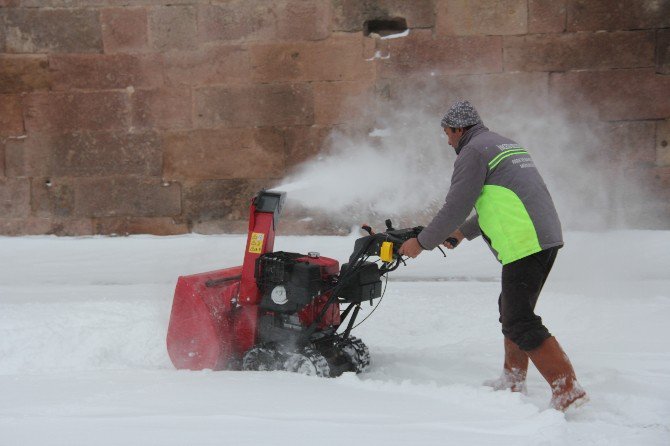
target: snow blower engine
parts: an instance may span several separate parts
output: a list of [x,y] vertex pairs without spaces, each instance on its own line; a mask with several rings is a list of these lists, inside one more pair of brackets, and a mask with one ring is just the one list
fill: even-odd
[[[340,270],[338,260],[321,256],[315,252],[304,254],[273,251],[275,231],[286,196],[284,192],[262,191],[251,201],[247,242],[242,266],[182,277],[177,282],[167,336],[167,349],[174,366],[179,369],[250,370],[284,370],[325,377],[338,376],[346,371],[362,372],[369,366],[370,358],[367,346],[359,339],[350,335],[363,303],[382,297],[382,277],[398,267],[402,260],[397,250],[405,240],[417,236],[423,227],[395,230],[388,219],[386,232],[376,234],[368,227],[364,227],[370,235],[356,240],[353,253]],[[379,257],[379,262],[367,261],[372,257]]]

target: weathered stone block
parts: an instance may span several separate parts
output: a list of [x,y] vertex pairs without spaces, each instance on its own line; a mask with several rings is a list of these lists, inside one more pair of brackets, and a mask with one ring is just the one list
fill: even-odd
[[13,55],[5,54],[0,56],[0,93],[13,93],[28,92],[36,90],[48,89],[51,85],[51,77],[47,57],[40,55]]
[[315,106],[315,123],[318,125],[331,125],[335,124],[361,122],[363,111],[368,108],[373,99],[374,93],[374,84],[370,81],[360,81],[354,82],[347,81],[343,82],[321,82],[313,83]]
[[0,214],[4,218],[20,218],[27,217],[30,213],[30,184],[28,180],[22,179],[0,178]]
[[656,164],[661,167],[670,167],[670,119],[665,119],[667,120],[656,122],[656,136],[655,140],[656,144]]
[[18,136],[23,134],[24,130],[22,101],[20,95],[12,95],[2,94],[0,97],[0,137],[5,136]]
[[656,160],[655,123],[651,121],[622,121],[618,122],[594,123],[588,126],[599,146],[597,156],[609,161],[610,168],[615,169],[623,168],[628,169],[648,168],[654,165]]
[[35,178],[31,180],[31,206],[33,215],[41,218],[56,217],[64,218],[73,216],[75,203],[74,196],[74,189],[70,183],[66,180],[43,178]]
[[444,0],[438,3],[437,10],[436,28],[438,35],[503,35],[526,34],[528,30],[528,6],[526,0]]
[[223,179],[246,178],[278,178],[283,176],[286,157],[283,136],[279,131],[267,127],[267,129],[236,129],[204,130],[170,133],[165,136],[164,178],[173,179]]
[[46,233],[58,236],[78,236],[93,235],[94,233],[91,219],[74,219],[70,218],[66,219],[57,219],[50,219],[51,227]]
[[207,42],[246,39],[272,39],[276,33],[276,21],[277,17],[274,13],[272,3],[250,0],[235,0],[220,4],[207,4],[198,6],[200,24],[199,31],[201,41]]
[[134,177],[100,177],[96,178],[81,178],[76,180],[73,185],[75,189],[75,216],[84,217],[102,217],[125,216],[148,217],[175,216],[181,214],[181,188],[179,184],[166,182],[156,179],[145,179]]
[[4,10],[0,8],[0,53],[5,53],[6,51],[6,38],[5,21],[4,16],[5,18],[5,10]]
[[48,217],[29,217],[25,218],[0,218],[0,234],[8,236],[37,235],[42,235],[44,234],[62,236],[70,236],[93,235],[92,228],[91,219],[63,219]]
[[136,90],[132,95],[132,127],[147,128],[170,129],[190,128],[193,124],[191,115],[192,107],[191,89],[162,88],[164,89],[144,90]]
[[670,167],[651,167],[644,169],[632,169],[625,172],[626,179],[637,186],[633,191],[633,198],[637,199],[636,206],[639,210],[635,215],[635,220],[629,222],[632,224],[643,225],[642,227],[654,229],[667,229],[668,221],[670,221]]
[[5,171],[5,144],[4,140],[0,140],[0,178],[6,176]]
[[6,173],[8,177],[25,177],[48,176],[50,175],[49,169],[51,165],[50,160],[51,141],[49,136],[32,133],[23,138],[7,140],[5,146]]
[[370,78],[374,77],[374,65],[363,58],[362,51],[362,38],[360,34],[351,36],[338,36],[320,42],[275,44],[258,44],[250,46],[251,60],[255,81],[262,83],[287,82],[325,80],[354,80]]
[[276,1],[272,2],[260,0],[233,0],[224,3],[212,4],[204,4],[199,6],[199,30],[200,40],[206,42],[236,40],[274,40],[278,39],[295,40],[316,40],[325,39],[330,33],[329,27],[330,17],[329,5],[325,1],[309,2],[301,0]]
[[138,87],[160,85],[163,81],[159,67],[152,67],[137,56],[121,54],[107,55],[90,54],[76,55],[66,54],[68,55],[49,55],[49,64],[53,78],[53,86],[55,90],[82,89],[102,90],[109,89],[119,89],[131,86]]
[[406,19],[408,28],[432,28],[435,24],[435,6],[433,0],[416,0],[409,2],[401,0],[332,0],[333,16],[333,29],[337,31],[353,32],[363,30],[364,21],[376,19],[387,19],[400,17]]
[[286,148],[287,154],[287,169],[298,165],[321,154],[327,154],[329,147],[329,139],[334,129],[333,127],[309,126],[296,126],[285,129]]
[[493,118],[522,113],[528,117],[545,110],[548,102],[548,73],[537,72],[531,73],[511,72],[479,75],[463,75],[408,78],[400,78],[389,81],[388,93],[392,103],[412,109],[418,105],[422,111],[435,117],[435,125],[439,127],[439,121],[451,104],[458,99],[468,99],[477,109],[486,122]]
[[149,0],[16,0],[20,2],[21,6],[30,8],[43,7],[66,8],[80,7],[91,8],[96,7],[100,8],[111,7],[132,7],[149,6],[157,4],[184,5],[188,5],[196,3],[204,0],[171,0],[167,1]]
[[547,73],[500,73],[496,74],[473,76],[455,76],[447,78],[443,88],[455,95],[452,100],[456,100],[459,97],[470,97],[477,105],[478,109],[490,117],[513,113],[515,109],[520,110],[539,110],[546,106],[549,94],[549,79]]
[[51,228],[51,223],[49,219],[43,218],[5,218],[4,215],[0,214],[0,234],[7,236],[36,235],[46,234]]
[[247,87],[212,87],[196,89],[194,94],[196,119],[195,125],[200,128],[223,127],[268,126],[297,125],[311,125],[314,121],[314,102],[312,89],[309,84],[266,84]]
[[27,130],[40,132],[49,131],[98,130],[127,128],[129,124],[129,100],[126,92],[112,91],[100,92],[44,93],[35,93],[27,95],[25,99],[25,126]]
[[167,83],[174,85],[184,84],[197,86],[217,84],[221,85],[242,84],[251,82],[251,67],[249,53],[245,47],[240,45],[219,45],[212,44],[205,46],[199,46],[196,50],[186,51],[174,51],[164,54],[162,62]]
[[107,235],[112,234],[122,235],[139,234],[166,235],[178,235],[190,232],[187,224],[181,223],[176,223],[173,218],[165,217],[119,217],[117,218],[102,218],[94,219],[93,224],[95,234]]
[[[648,195],[638,200],[635,213],[629,212],[623,214],[623,224],[628,227],[644,229],[659,230],[667,230],[670,219],[670,195],[661,192],[657,192],[659,196],[655,196],[651,198]],[[646,182],[650,182],[653,184],[647,185],[647,189],[652,189],[651,193],[654,194],[654,182],[658,181],[655,177],[656,173],[650,173],[645,179]]]
[[44,178],[59,177],[126,175],[160,176],[162,172],[162,141],[154,132],[137,133],[117,132],[95,132],[83,131],[60,134],[45,134],[31,133],[26,139],[9,141],[6,148],[8,165],[7,171],[9,176],[18,177],[40,177]]
[[250,201],[261,189],[273,186],[273,181],[263,180],[232,179],[228,180],[209,180],[184,182],[184,211],[181,218],[191,226],[196,226],[200,223],[215,220],[241,221],[248,219],[248,210]]
[[218,234],[246,234],[248,230],[248,221],[244,220],[212,220],[208,221],[195,221],[188,223],[192,233],[209,235]]
[[[378,52],[376,51],[383,50],[387,50],[388,45],[387,44],[388,39],[382,40],[375,37],[365,37],[362,42],[362,56],[366,61],[371,62],[381,57],[382,51]],[[383,51],[386,53],[388,51]]]
[[49,220],[45,218],[36,220],[27,218],[4,218],[4,216],[0,215],[0,235],[7,236],[35,235],[44,234],[47,232],[51,225]]
[[670,198],[670,167],[656,167],[651,170],[654,183],[654,189],[658,194],[662,196],[666,199],[665,203],[667,204],[667,198]]
[[302,0],[290,0],[283,4],[283,8],[278,11],[276,37],[280,39],[293,40],[317,40],[326,39],[330,34],[331,10],[327,0],[319,0],[306,2]]
[[670,29],[660,29],[656,31],[656,72],[663,74],[670,74]]
[[670,2],[663,0],[619,0],[615,1],[609,0],[572,0],[568,2],[567,17],[567,30],[572,31],[607,30],[665,28],[670,26]]
[[147,10],[144,8],[113,8],[101,10],[102,36],[105,53],[126,52],[133,52],[143,50],[147,47],[148,41],[148,25]]
[[91,9],[10,8],[6,10],[5,16],[6,34],[6,51],[14,53],[50,53],[73,52],[79,53],[102,52],[102,37],[98,11]]
[[547,33],[551,32],[558,33],[563,32],[566,28],[567,6],[567,0],[528,0],[528,33]]
[[498,36],[475,36],[444,38],[433,38],[430,31],[419,30],[402,39],[394,39],[389,42],[390,58],[379,61],[379,73],[381,77],[403,77],[414,74],[418,75],[425,74],[435,75],[489,73],[502,71],[502,38]]
[[656,74],[653,69],[631,69],[629,70],[609,70],[605,71],[556,73],[550,74],[550,84],[552,93],[559,97],[571,98],[570,103],[574,104],[573,111],[591,118],[594,108],[601,120],[629,120],[662,119],[670,116],[670,77]]
[[52,138],[52,175],[59,176],[87,176],[128,175],[161,176],[162,148],[160,138],[153,132],[136,133],[86,132],[78,132],[59,135]]
[[157,6],[149,10],[149,34],[152,47],[158,50],[189,49],[194,48],[197,43],[197,12],[196,7],[192,6],[169,5],[171,6]]
[[653,31],[623,31],[621,32],[552,34],[504,37],[504,71],[561,71],[585,69],[652,67],[654,62],[655,37]]

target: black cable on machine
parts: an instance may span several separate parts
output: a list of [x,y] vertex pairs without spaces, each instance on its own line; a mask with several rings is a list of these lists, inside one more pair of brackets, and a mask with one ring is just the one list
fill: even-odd
[[[317,316],[301,337],[301,342],[306,342],[316,330],[319,324],[332,304],[337,300],[339,291],[350,278],[364,263],[368,256],[365,255],[375,238],[371,236],[367,243],[362,246],[359,250],[350,257],[350,265],[351,263],[351,259],[355,259],[352,266],[348,268],[344,275],[340,277],[336,285],[335,285],[330,289],[331,295]],[[354,311],[354,317],[358,311]]]

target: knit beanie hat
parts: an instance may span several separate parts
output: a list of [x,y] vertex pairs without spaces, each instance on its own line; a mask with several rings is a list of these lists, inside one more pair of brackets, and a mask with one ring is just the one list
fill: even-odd
[[441,120],[441,126],[443,127],[462,128],[483,122],[475,108],[471,105],[469,101],[465,100],[466,101],[458,101],[453,104]]

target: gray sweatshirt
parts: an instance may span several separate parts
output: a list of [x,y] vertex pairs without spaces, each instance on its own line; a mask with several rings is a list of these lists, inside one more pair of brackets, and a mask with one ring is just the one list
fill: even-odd
[[[423,248],[431,250],[446,240],[459,227],[469,241],[482,234],[500,262],[506,264],[550,247],[563,245],[561,225],[551,197],[528,152],[513,141],[488,130],[483,124],[478,124],[464,133],[456,150],[457,156],[449,190],[442,208],[418,236],[418,240]],[[466,221],[473,208],[477,211],[476,215]]]

